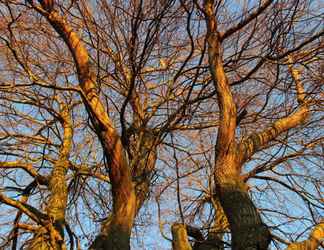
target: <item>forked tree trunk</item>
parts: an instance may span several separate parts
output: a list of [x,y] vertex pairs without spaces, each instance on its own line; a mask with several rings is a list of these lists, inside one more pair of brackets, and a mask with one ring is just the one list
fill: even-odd
[[[144,203],[148,196],[150,184],[150,174],[155,165],[156,159],[156,152],[152,146],[151,150],[147,152],[139,162],[134,174],[138,176],[137,181],[123,181],[123,186],[118,186],[118,192],[113,193],[113,212],[102,225],[100,234],[96,238],[90,248],[92,250],[125,250],[130,249],[130,237],[135,217]],[[131,169],[128,165],[124,168]]]
[[130,236],[135,216],[136,208],[136,203],[135,186],[132,179],[131,170],[126,159],[126,153],[119,136],[104,106],[101,101],[97,92],[96,74],[91,71],[88,51],[76,32],[75,33],[67,20],[54,10],[47,11],[34,5],[35,9],[44,16],[64,41],[68,47],[73,57],[77,70],[80,88],[82,89],[82,97],[85,105],[96,131],[98,137],[102,144],[109,168],[109,177],[111,182],[113,199],[113,211],[109,220],[104,224],[100,233],[92,245],[91,249],[127,250],[129,247]]
[[253,204],[244,187],[244,184],[240,177],[241,170],[243,163],[240,159],[240,153],[239,148],[236,142],[235,134],[237,123],[237,113],[229,82],[224,69],[222,54],[221,36],[217,29],[217,23],[214,12],[214,0],[204,0],[204,12],[207,29],[206,38],[208,45],[208,58],[210,71],[217,94],[220,117],[220,124],[218,130],[216,146],[215,148],[216,152],[214,178],[216,189],[216,195],[218,198],[229,222],[232,239],[232,249],[237,250],[266,250],[269,243],[269,231],[263,224],[256,208]]
[[[218,128],[216,147],[216,153],[214,177],[216,188],[216,192],[230,225],[232,240],[232,249],[237,250],[267,250],[270,240],[270,233],[266,226],[262,223],[261,218],[256,208],[252,202],[244,186],[244,184],[240,176],[243,164],[249,160],[253,154],[264,148],[274,139],[284,132],[301,124],[307,117],[309,113],[309,104],[306,98],[303,86],[300,80],[300,72],[296,69],[292,68],[293,60],[290,56],[288,59],[288,68],[295,83],[299,107],[296,112],[283,118],[279,119],[263,131],[251,135],[238,144],[235,135],[237,123],[237,115],[236,106],[232,94],[230,85],[224,69],[223,60],[222,42],[228,33],[222,34],[218,31],[216,18],[214,11],[214,0],[205,0],[203,10],[205,17],[207,30],[206,37],[208,45],[208,55],[209,67],[213,82],[216,90],[220,115],[220,124]],[[267,0],[257,12],[239,24],[244,25],[252,20],[265,8],[272,2]],[[229,32],[235,32],[235,29]]]

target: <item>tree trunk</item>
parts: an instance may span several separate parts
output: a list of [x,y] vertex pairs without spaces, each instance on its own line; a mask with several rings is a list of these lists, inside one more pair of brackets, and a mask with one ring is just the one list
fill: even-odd
[[269,243],[269,234],[268,230],[263,224],[256,208],[250,199],[242,181],[240,177],[241,170],[243,163],[240,159],[240,151],[236,141],[237,112],[235,103],[233,98],[229,81],[225,72],[223,63],[222,38],[217,27],[217,22],[214,11],[214,0],[204,0],[204,12],[207,29],[206,38],[208,45],[208,54],[209,68],[215,87],[217,96],[220,115],[220,124],[218,130],[217,139],[215,148],[216,152],[214,178],[216,189],[216,195],[218,198],[229,222],[232,239],[232,249],[237,250],[266,250]]
[[270,241],[270,235],[267,227],[263,224],[259,214],[256,208],[252,202],[244,186],[244,183],[239,178],[231,180],[231,177],[224,178],[217,176],[218,181],[217,190],[221,203],[229,221],[232,238],[232,249],[239,250],[266,250]]
[[182,224],[176,223],[174,224],[173,224],[171,229],[172,231],[172,249],[175,250],[192,250],[192,248],[189,242],[187,233],[186,226]]
[[113,208],[112,214],[108,218],[102,225],[100,234],[97,237],[89,249],[104,250],[126,250],[130,249],[130,237],[136,212],[136,197],[134,185],[131,176],[129,167],[127,163],[125,153],[122,147],[120,138],[117,134],[112,138],[108,134],[103,136],[104,139],[103,146],[109,157],[108,161],[111,167],[109,169],[109,174],[112,184]]
[[234,142],[226,153],[218,155],[215,166],[215,173],[214,177],[215,185],[215,191],[218,198],[228,220],[230,228],[232,240],[232,249],[237,250],[264,250],[268,249],[268,245],[270,242],[270,234],[266,226],[262,222],[260,215],[250,198],[246,188],[246,185],[240,177],[240,172],[241,166],[237,163],[239,158],[236,152],[236,145]]
[[64,240],[65,214],[68,197],[68,192],[65,178],[69,164],[69,157],[72,146],[72,140],[73,132],[72,123],[68,107],[63,104],[58,100],[60,102],[61,110],[60,114],[62,126],[64,130],[63,137],[63,142],[60,149],[59,158],[56,162],[49,178],[49,185],[50,197],[46,209],[49,222],[47,226],[42,228],[35,236],[28,249],[37,250],[65,250],[66,246]]
[[[125,250],[130,249],[130,238],[134,220],[137,214],[148,196],[150,184],[150,176],[151,172],[154,168],[156,160],[156,152],[153,146],[150,151],[146,152],[137,164],[134,175],[136,176],[135,180],[123,180],[124,186],[118,186],[118,192],[113,192],[113,203],[114,207],[113,212],[102,225],[101,232],[89,249],[104,250]],[[124,167],[130,170],[131,169],[128,165]],[[109,174],[113,176],[114,172]],[[127,171],[125,169],[122,173]]]

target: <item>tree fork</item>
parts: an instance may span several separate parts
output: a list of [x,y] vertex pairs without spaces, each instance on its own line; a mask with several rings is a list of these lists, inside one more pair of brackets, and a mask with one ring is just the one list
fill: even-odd
[[222,56],[221,37],[217,29],[217,22],[214,13],[214,0],[204,0],[204,12],[207,29],[206,38],[208,45],[208,52],[209,68],[215,87],[218,99],[218,104],[220,112],[220,118],[221,122],[218,130],[216,146],[216,153],[214,177],[216,188],[216,194],[229,222],[232,236],[232,249],[237,250],[266,250],[269,243],[269,232],[262,222],[259,214],[256,208],[250,199],[242,181],[240,175],[242,164],[239,163],[239,152],[237,144],[235,140],[235,131],[237,124],[237,113],[235,103],[231,91],[229,82],[224,69]]

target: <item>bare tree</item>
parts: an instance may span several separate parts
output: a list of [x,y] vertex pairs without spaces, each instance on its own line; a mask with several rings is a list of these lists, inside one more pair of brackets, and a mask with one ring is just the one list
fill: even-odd
[[[0,201],[5,213],[0,216],[2,248],[43,249],[129,249],[133,243],[131,235],[138,239],[152,236],[148,233],[143,237],[135,232],[151,229],[149,215],[158,217],[161,235],[171,242],[174,250],[190,249],[203,250],[232,248],[237,250],[278,248],[297,249],[318,249],[324,237],[321,198],[323,154],[322,60],[323,48],[320,9],[314,1],[243,1],[239,4],[229,1],[55,1],[9,1],[0,1],[1,24],[0,29],[1,46],[0,103],[0,169],[2,185],[0,192]],[[165,232],[165,223],[171,225],[167,237]],[[153,212],[156,203],[158,208],[157,213]]]

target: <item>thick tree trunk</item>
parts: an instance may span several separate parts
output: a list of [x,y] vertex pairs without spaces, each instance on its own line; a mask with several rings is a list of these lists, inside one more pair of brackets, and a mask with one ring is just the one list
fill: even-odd
[[[236,28],[224,34],[220,34],[217,28],[217,22],[214,11],[215,0],[205,0],[204,5],[203,12],[205,16],[207,30],[206,37],[208,45],[208,55],[209,67],[217,95],[220,117],[220,124],[218,130],[216,146],[215,174],[214,178],[216,186],[216,192],[230,225],[232,240],[232,249],[237,250],[259,250],[267,249],[270,240],[270,234],[267,228],[262,222],[258,212],[245,189],[244,184],[240,177],[242,167],[245,162],[249,160],[252,155],[263,148],[267,147],[268,143],[284,132],[301,124],[307,117],[309,113],[309,104],[306,98],[303,86],[300,80],[300,72],[292,67],[293,62],[293,58],[288,58],[289,69],[296,86],[297,96],[297,100],[300,105],[296,112],[288,116],[278,120],[273,124],[260,133],[255,133],[245,139],[238,145],[236,142],[235,134],[237,123],[237,113],[229,82],[224,69],[222,55],[223,55],[221,43],[226,35],[235,32]],[[267,1],[260,7],[258,11],[245,21],[241,22],[244,25],[249,22],[270,5],[271,1]]]
[[236,153],[236,144],[232,144],[227,152],[218,156],[216,160],[215,173],[214,177],[216,189],[215,191],[217,196],[229,222],[232,240],[232,249],[237,250],[264,250],[268,249],[268,245],[270,242],[270,234],[266,226],[262,222],[261,218],[256,208],[250,198],[247,191],[245,183],[241,180],[240,173],[241,166],[238,166],[238,158]]
[[[142,159],[137,164],[134,175],[137,177],[136,180],[124,180],[116,183],[118,192],[113,192],[113,212],[102,225],[101,233],[99,235],[93,243],[90,249],[103,250],[125,250],[130,249],[130,238],[134,220],[137,214],[148,196],[150,184],[150,176],[151,172],[154,168],[156,160],[156,152],[153,146],[150,151],[143,155]],[[128,165],[124,168],[131,169]],[[119,183],[124,183],[121,187]],[[113,176],[114,172],[109,174]],[[125,169],[122,173],[127,171]],[[126,178],[122,176],[119,178]]]
[[108,161],[110,165],[109,174],[112,186],[113,206],[113,212],[109,217],[102,225],[101,231],[89,249],[104,250],[125,250],[130,249],[130,237],[136,212],[136,197],[134,184],[132,180],[129,167],[127,163],[125,154],[119,136],[116,134],[112,136],[109,134],[105,134],[102,136],[103,140],[103,146],[109,157]]
[[232,249],[239,250],[266,250],[270,241],[270,235],[267,227],[263,224],[259,214],[256,208],[252,202],[244,186],[244,183],[238,179],[233,178],[230,182],[231,177],[224,178],[216,177],[218,180],[217,191],[220,201],[229,221],[232,238]]
[[[101,232],[96,238],[89,249],[92,250],[126,250],[130,249],[130,240],[131,230],[132,226],[124,226],[127,225],[132,225],[133,221],[129,218],[129,214],[124,210],[119,212],[117,216],[116,213],[111,214],[109,218],[102,225]],[[122,212],[127,216],[122,218]]]

